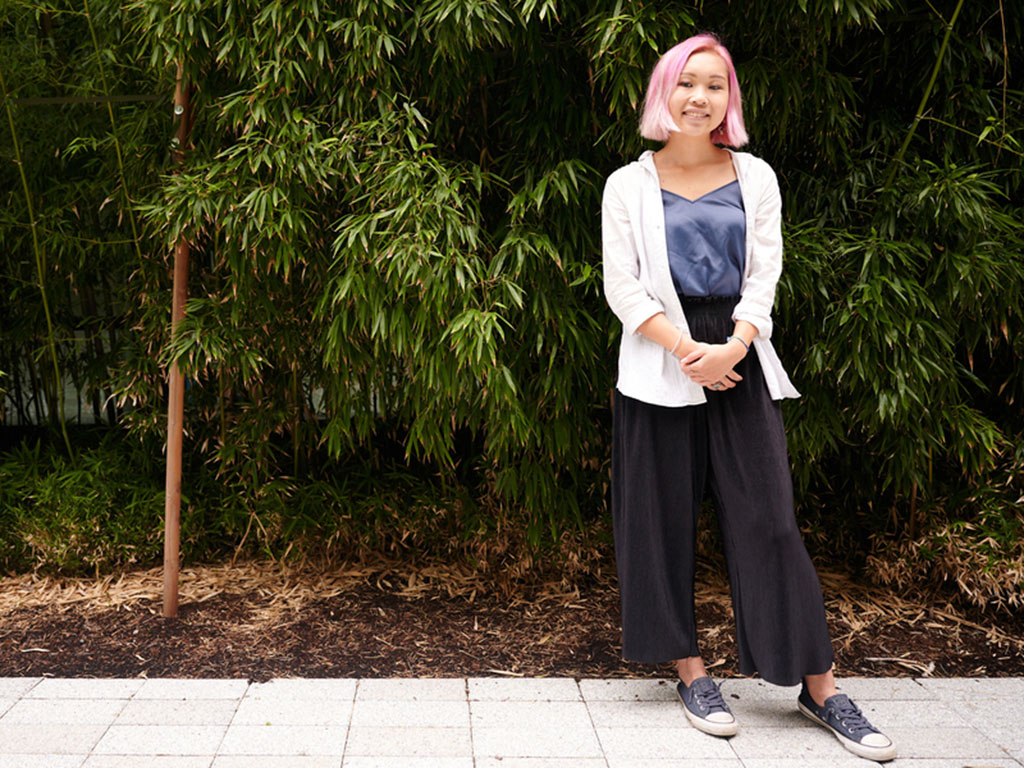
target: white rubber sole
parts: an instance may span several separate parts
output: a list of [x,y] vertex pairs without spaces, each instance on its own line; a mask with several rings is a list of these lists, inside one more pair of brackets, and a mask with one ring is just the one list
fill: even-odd
[[870,760],[882,762],[891,760],[896,757],[896,746],[890,741],[890,745],[883,747],[874,747],[860,744],[848,738],[823,721],[798,700],[799,711],[816,724],[830,731],[846,749],[856,755]]
[[730,723],[718,723],[699,718],[690,711],[683,700],[677,686],[676,692],[682,706],[684,713],[691,724],[699,730],[710,735],[727,737],[735,735],[738,731],[738,723],[735,719]]

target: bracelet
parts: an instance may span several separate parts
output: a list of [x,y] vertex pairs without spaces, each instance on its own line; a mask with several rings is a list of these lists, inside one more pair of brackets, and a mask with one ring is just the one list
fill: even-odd
[[683,337],[684,333],[683,329],[679,329],[679,334],[673,346],[670,350],[670,354],[674,355],[675,351]]
[[735,335],[731,335],[727,337],[726,342],[734,339],[740,341],[744,346],[747,352],[749,352],[749,344],[740,337]]

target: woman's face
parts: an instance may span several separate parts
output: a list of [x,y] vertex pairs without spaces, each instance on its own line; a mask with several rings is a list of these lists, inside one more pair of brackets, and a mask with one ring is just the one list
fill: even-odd
[[696,136],[709,134],[721,124],[725,117],[728,105],[729,91],[728,69],[723,59],[713,51],[701,51],[692,55],[687,61],[669,98],[668,107],[676,126],[683,135]]

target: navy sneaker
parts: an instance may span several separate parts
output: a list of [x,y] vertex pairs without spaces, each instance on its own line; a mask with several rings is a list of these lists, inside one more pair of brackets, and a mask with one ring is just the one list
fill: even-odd
[[677,693],[683,705],[686,716],[693,726],[706,733],[718,736],[731,736],[737,734],[738,724],[721,695],[719,686],[709,677],[705,676],[695,679],[688,687],[680,680],[677,686]]
[[847,750],[863,758],[878,761],[888,761],[896,757],[896,748],[892,741],[873,726],[846,694],[838,693],[826,699],[823,706],[818,706],[813,700],[804,683],[798,698],[798,709],[812,721],[830,730]]

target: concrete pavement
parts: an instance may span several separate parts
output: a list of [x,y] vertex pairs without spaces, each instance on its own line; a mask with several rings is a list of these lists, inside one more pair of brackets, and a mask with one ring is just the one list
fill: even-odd
[[[279,679],[260,684],[244,680],[0,678],[0,768],[435,768],[849,768],[876,765],[847,753],[831,734],[807,721],[796,709],[797,688],[779,688],[754,679],[725,679],[721,689],[740,723],[740,734],[728,740],[705,735],[688,726],[670,680],[619,680],[552,678],[348,679]],[[1024,679],[846,678],[839,685],[898,746],[900,757],[887,765],[896,768],[1018,768],[1024,767]]]

